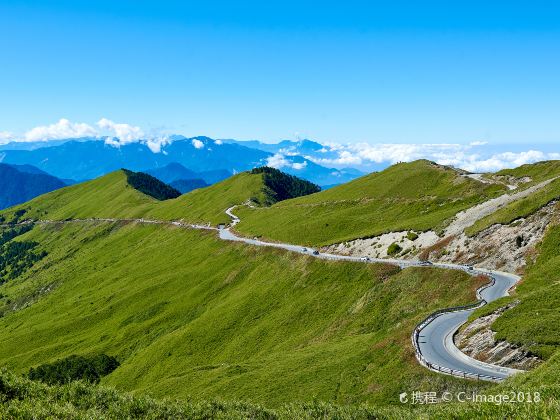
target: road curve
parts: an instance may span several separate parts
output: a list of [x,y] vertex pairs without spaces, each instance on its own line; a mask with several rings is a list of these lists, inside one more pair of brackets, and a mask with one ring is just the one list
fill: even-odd
[[[14,225],[37,224],[41,225],[92,222],[132,222],[146,224],[169,225],[185,228],[217,231],[221,240],[241,242],[252,245],[278,248],[322,259],[329,260],[374,263],[388,263],[404,268],[416,266],[426,266],[465,271],[471,275],[484,274],[492,278],[493,282],[479,289],[476,294],[480,300],[477,304],[459,308],[443,309],[429,316],[416,327],[412,334],[412,339],[418,361],[424,366],[437,372],[461,377],[495,381],[499,381],[521,371],[489,364],[471,358],[460,351],[453,342],[453,336],[475,309],[508,294],[508,290],[518,282],[520,277],[513,274],[493,270],[479,269],[470,270],[464,265],[436,263],[427,265],[420,261],[389,259],[378,259],[322,253],[315,249],[291,244],[266,242],[258,239],[252,239],[239,236],[230,230],[241,221],[233,212],[236,206],[232,206],[225,211],[231,219],[230,225],[218,228],[207,225],[190,224],[179,221],[166,221],[147,219],[90,218],[63,220],[27,220]],[[13,227],[14,224],[5,224],[0,227]]]
[[[478,304],[465,308],[456,308],[452,310],[443,310],[431,315],[418,326],[412,333],[412,340],[415,348],[418,361],[424,366],[434,371],[455,376],[494,381],[499,381],[522,371],[481,362],[466,355],[455,346],[453,338],[455,334],[477,308],[502,297],[507,296],[509,290],[521,279],[517,275],[498,271],[476,268],[472,270],[463,265],[434,263],[428,266],[465,271],[471,275],[484,274],[493,279],[489,285],[484,286],[477,291],[477,295],[480,300]],[[296,245],[283,243],[274,243],[239,236],[230,230],[241,221],[233,212],[236,206],[232,206],[226,210],[232,221],[230,226],[219,229],[219,237],[224,240],[241,242],[256,246],[264,246],[278,248],[323,259],[345,261],[376,263],[380,262],[394,264],[402,268],[426,265],[420,261],[389,259],[377,259],[320,253],[314,249]]]

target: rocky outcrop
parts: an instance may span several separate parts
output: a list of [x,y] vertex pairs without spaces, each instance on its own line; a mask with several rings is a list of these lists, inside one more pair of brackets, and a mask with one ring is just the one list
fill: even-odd
[[493,225],[470,238],[463,234],[454,237],[443,249],[436,252],[428,252],[426,258],[444,262],[462,263],[510,272],[518,272],[526,263],[526,258],[534,252],[534,248],[543,238],[547,228],[555,219],[556,202],[552,202],[527,218],[520,218],[509,224],[505,225],[498,224]]
[[374,258],[387,258],[387,249],[392,243],[396,243],[403,249],[397,257],[415,259],[426,259],[436,262],[456,263],[474,265],[511,272],[519,272],[526,263],[526,257],[533,254],[535,246],[542,240],[548,226],[558,218],[557,202],[552,202],[526,218],[520,218],[509,224],[505,225],[499,224],[493,225],[472,237],[468,237],[463,233],[442,237],[431,231],[417,233],[418,237],[410,236],[408,232],[394,232],[367,239],[360,239],[326,247],[325,251],[344,255],[367,256]]
[[519,303],[520,302],[516,301],[495,311],[489,315],[477,319],[458,332],[454,338],[456,346],[469,356],[473,358],[484,362],[515,369],[527,370],[532,368],[539,364],[541,360],[522,347],[519,347],[505,341],[497,341],[495,337],[496,333],[490,327],[499,316]]

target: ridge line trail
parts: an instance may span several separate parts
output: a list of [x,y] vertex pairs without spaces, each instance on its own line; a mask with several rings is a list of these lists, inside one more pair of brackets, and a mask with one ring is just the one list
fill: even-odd
[[544,187],[559,177],[553,177],[530,187],[524,190],[511,194],[506,193],[502,195],[484,202],[462,211],[456,214],[455,218],[445,230],[443,237],[459,235],[465,231],[465,229],[471,226],[479,220],[495,212],[504,206],[513,202],[519,200],[528,196]]

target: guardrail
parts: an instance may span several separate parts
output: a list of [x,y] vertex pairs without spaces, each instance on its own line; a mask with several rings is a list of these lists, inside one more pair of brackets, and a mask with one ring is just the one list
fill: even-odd
[[450,368],[429,362],[423,355],[420,350],[419,341],[419,336],[421,331],[436,318],[442,314],[462,311],[476,309],[487,304],[486,300],[483,299],[481,295],[482,291],[494,285],[496,280],[494,276],[489,276],[491,281],[477,290],[476,295],[479,301],[472,304],[453,307],[438,310],[432,313],[415,327],[411,337],[415,351],[416,358],[421,365],[431,370],[438,372],[447,374],[458,377],[481,380],[481,379],[499,382],[503,380],[502,378],[490,375],[472,373]]

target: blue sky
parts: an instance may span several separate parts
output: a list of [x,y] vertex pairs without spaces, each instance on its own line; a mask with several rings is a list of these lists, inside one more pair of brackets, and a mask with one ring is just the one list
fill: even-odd
[[366,143],[463,143],[482,140],[494,144],[555,144],[560,140],[560,7],[551,2],[484,1],[454,2],[325,2],[283,2],[67,1],[6,1],[0,2],[0,132],[21,137],[32,128],[56,123],[62,118],[94,126],[102,118],[141,127],[144,133],[167,132],[227,138],[274,140],[305,137],[325,142]]

